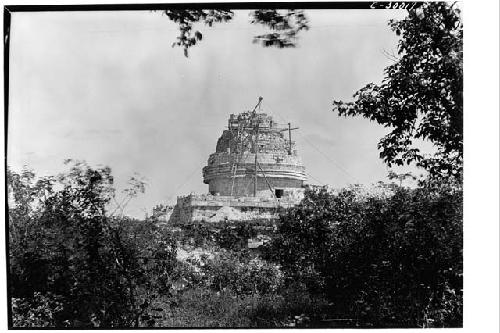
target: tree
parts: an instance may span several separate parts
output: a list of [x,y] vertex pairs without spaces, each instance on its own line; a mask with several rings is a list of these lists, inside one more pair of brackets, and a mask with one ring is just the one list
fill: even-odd
[[[272,9],[262,9],[251,12],[251,24],[260,24],[271,30],[272,32],[254,37],[254,43],[260,43],[265,47],[269,47],[288,48],[296,46],[296,36],[300,30],[308,30],[307,19],[302,10],[292,10],[280,11]],[[193,24],[202,22],[210,27],[215,23],[228,22],[233,19],[234,13],[232,10],[213,9],[207,10],[199,10],[188,9],[184,10],[166,10],[162,12],[171,20],[179,24],[180,33],[172,47],[179,46],[184,49],[184,55],[188,58],[188,49],[203,40],[203,34],[197,30],[193,32]]]
[[203,37],[202,33],[199,31],[192,32],[193,23],[202,22],[211,27],[214,23],[230,21],[234,15],[232,11],[215,9],[209,10],[192,10],[188,9],[186,10],[166,10],[162,12],[171,20],[179,24],[180,35],[177,38],[177,42],[172,43],[172,47],[177,46],[183,47],[185,56],[188,57],[188,49],[197,44],[197,42],[201,41]]
[[402,186],[403,181],[407,180],[405,179],[410,179],[414,180],[418,179],[411,173],[401,173],[399,174],[393,171],[389,171],[388,178],[391,180],[398,180],[399,182],[399,186]]
[[414,189],[397,187],[392,195],[358,196],[354,190],[343,190],[337,193],[332,193],[326,190],[308,190],[302,203],[281,216],[278,233],[270,245],[275,258],[280,264],[289,283],[302,283],[310,291],[329,298],[335,308],[329,317],[354,318],[362,325],[374,327],[458,327],[462,325],[462,248],[462,192],[453,188],[430,189],[425,187]]
[[[380,84],[370,83],[355,93],[353,102],[333,101],[333,110],[342,116],[362,116],[391,129],[391,132],[381,139],[378,145],[380,156],[389,166],[393,164],[400,165],[413,162],[429,171],[430,176],[461,177],[463,156],[463,58],[462,47],[463,33],[459,9],[445,2],[424,3],[420,8],[409,10],[406,18],[400,21],[390,21],[391,28],[400,38],[398,46],[398,57],[394,63],[385,69],[385,77]],[[428,140],[436,146],[437,152],[431,157],[424,156],[414,144],[416,139]]]
[[265,47],[269,47],[288,48],[296,46],[296,35],[302,30],[307,30],[309,29],[307,17],[302,10],[288,10],[284,12],[279,12],[276,10],[268,10],[263,9],[259,10],[255,10],[252,14],[252,24],[260,24],[268,28],[273,32],[254,37],[254,43],[260,42]]
[[[105,210],[115,194],[110,168],[106,167],[94,169],[82,162],[75,162],[68,172],[55,177],[42,178],[35,182],[35,173],[26,170],[19,174],[9,169],[7,176],[9,195],[9,287],[13,300],[15,324],[24,326],[44,325],[62,327],[127,327],[138,325],[139,316],[145,311],[148,301],[147,296],[139,288],[152,280],[146,277],[157,269],[162,269],[162,274],[168,274],[175,259],[175,245],[168,235],[158,232],[151,226],[142,225],[144,238],[139,241],[132,234],[123,217],[109,216]],[[143,189],[141,182],[134,178],[125,199]],[[143,256],[156,260],[153,269],[144,268]],[[35,309],[40,309],[39,313],[33,313]]]

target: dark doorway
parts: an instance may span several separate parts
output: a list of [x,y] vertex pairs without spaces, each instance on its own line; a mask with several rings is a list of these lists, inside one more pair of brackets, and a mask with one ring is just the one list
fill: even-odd
[[275,189],[275,194],[276,198],[280,198],[283,197],[284,193],[284,190],[282,189]]

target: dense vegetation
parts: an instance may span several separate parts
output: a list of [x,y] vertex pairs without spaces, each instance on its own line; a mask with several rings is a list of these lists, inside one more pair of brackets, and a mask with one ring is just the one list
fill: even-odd
[[[109,203],[114,194],[109,168],[95,169],[78,162],[63,176],[35,179],[34,174],[26,170],[19,174],[9,169],[8,182],[11,195],[9,209],[9,289],[12,299],[13,325],[17,327],[49,326],[64,327],[199,326],[229,327],[344,326],[383,327],[462,326],[462,194],[460,186],[433,182],[412,190],[395,184],[382,185],[383,192],[365,193],[354,187],[334,193],[326,189],[308,190],[302,204],[283,213],[270,242],[259,252],[250,251],[244,245],[247,239],[256,235],[254,227],[228,222],[214,228],[200,225],[174,232],[160,224],[156,217],[143,221],[109,215]],[[188,254],[182,259],[180,253]]]
[[[26,170],[19,174],[9,169],[7,177],[10,195],[9,202],[9,289],[13,302],[13,326],[131,326],[136,324],[143,311],[142,306],[147,299],[147,293],[161,286],[164,271],[170,271],[175,257],[175,244],[169,236],[148,222],[136,224],[131,228],[129,219],[107,215],[107,204],[114,198],[113,179],[109,168],[93,169],[79,162],[71,167],[70,171],[57,177],[40,178],[36,182],[34,173]],[[143,260],[156,260],[151,269]]]
[[347,189],[333,195],[325,189],[318,191],[309,191],[301,204],[282,216],[277,235],[270,245],[269,254],[279,262],[286,277],[295,283],[300,282],[310,291],[326,297],[333,303],[336,316],[355,318],[366,326],[385,327],[423,327],[436,326],[461,327],[462,311],[462,190],[445,186],[410,189],[393,185],[394,191],[391,195],[371,195],[361,198],[355,191]]
[[[253,42],[259,43],[264,47],[291,48],[296,46],[298,33],[302,30],[308,30],[308,20],[303,10],[296,10],[292,9],[286,10],[264,9],[260,9],[250,12],[251,24],[261,25],[270,31],[254,37]],[[221,9],[169,9],[161,12],[172,21],[179,25],[179,35],[176,41],[171,45],[182,47],[185,57],[188,57],[190,48],[196,45],[203,40],[203,35],[201,31],[197,30],[193,31],[193,26],[198,23],[203,23],[210,27],[217,23],[222,23],[231,21],[234,16],[234,11]]]
[[[334,109],[340,116],[361,116],[389,128],[390,132],[379,141],[380,156],[389,166],[414,163],[427,170],[432,177],[461,177],[463,156],[463,28],[459,9],[453,4],[444,2],[424,3],[418,10],[409,10],[406,19],[390,22],[391,29],[400,37],[397,54],[392,56],[393,63],[384,70],[385,76],[380,84],[370,83],[355,93],[353,102],[333,101]],[[434,144],[437,150],[433,156],[425,156],[415,144],[419,140],[426,140]]]

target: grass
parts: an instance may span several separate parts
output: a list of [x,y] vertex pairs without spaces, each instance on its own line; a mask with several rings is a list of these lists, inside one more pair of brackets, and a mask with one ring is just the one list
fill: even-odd
[[155,313],[154,323],[143,323],[144,326],[167,327],[206,327],[215,328],[219,327],[244,328],[277,328],[282,327],[307,326],[310,320],[318,319],[320,313],[326,313],[328,305],[324,300],[312,297],[304,292],[287,290],[279,294],[275,293],[261,295],[257,294],[245,295],[239,295],[227,290],[220,292],[199,288],[189,289],[174,297],[161,297],[155,301],[151,307]]

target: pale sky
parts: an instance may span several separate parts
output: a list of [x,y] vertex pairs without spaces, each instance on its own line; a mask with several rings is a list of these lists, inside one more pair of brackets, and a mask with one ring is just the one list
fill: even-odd
[[8,164],[18,171],[26,164],[39,175],[51,175],[67,169],[62,160],[69,158],[84,160],[91,165],[111,166],[118,190],[136,172],[148,180],[146,192],[128,205],[127,214],[140,217],[158,203],[174,203],[177,195],[208,192],[208,185],[203,184],[201,171],[224,129],[229,115],[254,108],[259,96],[263,97],[263,110],[281,123],[289,121],[300,129],[292,133],[312,183],[340,187],[353,183],[370,184],[386,179],[388,169],[379,158],[377,142],[388,130],[363,118],[341,118],[331,111],[332,99],[350,100],[354,92],[370,82],[379,83],[383,77],[383,69],[392,62],[383,52],[396,53],[397,37],[387,26],[388,19],[404,17],[404,11],[388,10],[306,10],[311,30],[299,33],[298,47],[294,49],[265,48],[252,42],[252,37],[263,32],[263,28],[249,24],[249,11],[236,11],[233,22],[213,26],[197,26],[203,34],[203,42],[190,49],[189,59],[184,57],[182,49],[171,47],[178,33],[177,25],[160,13],[146,11],[13,13],[11,31]]

